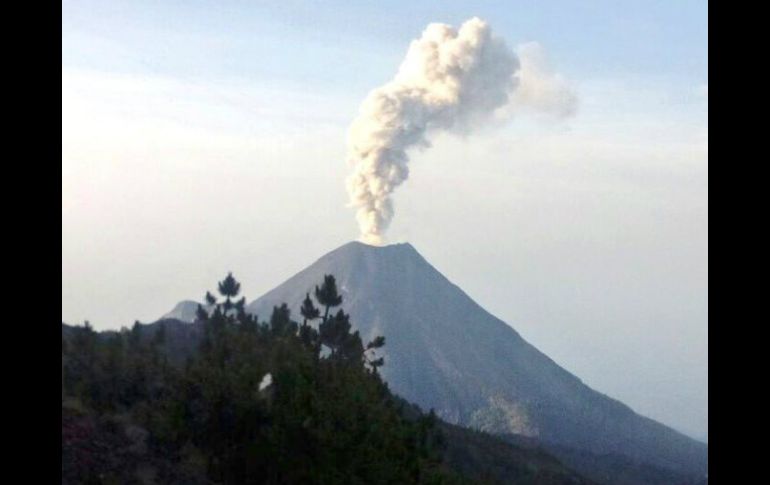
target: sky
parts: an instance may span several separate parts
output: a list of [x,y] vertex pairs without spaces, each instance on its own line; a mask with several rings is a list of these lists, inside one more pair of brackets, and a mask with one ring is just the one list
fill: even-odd
[[437,268],[475,300],[588,385],[629,405],[635,410],[697,438],[708,440],[708,69],[707,4],[703,1],[653,2],[418,2],[143,2],[62,1],[62,320],[107,329],[155,320],[182,299],[199,299],[231,270],[251,301],[331,250],[357,237],[357,225],[345,191],[347,131],[367,93],[392,79],[410,44],[431,21],[457,25],[476,15],[513,48],[537,41],[549,63],[578,99],[574,115],[558,119],[531,113],[515,113],[508,123],[467,136],[436,134],[430,149],[411,152],[411,176],[395,193],[396,214],[387,235],[390,242],[409,242]]

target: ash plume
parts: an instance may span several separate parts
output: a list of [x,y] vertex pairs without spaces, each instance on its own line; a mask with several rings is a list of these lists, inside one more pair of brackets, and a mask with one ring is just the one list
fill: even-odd
[[[413,148],[428,148],[430,134],[440,130],[467,133],[495,118],[507,117],[506,108],[520,83],[518,74],[522,65],[516,53],[501,39],[493,35],[487,23],[478,18],[472,18],[456,29],[448,24],[429,24],[419,39],[412,41],[405,58],[393,80],[369,93],[348,132],[348,163],[352,170],[346,181],[351,206],[355,208],[362,241],[371,244],[381,244],[394,213],[391,195],[409,176],[409,150]],[[541,95],[555,94],[553,85],[544,91],[531,87],[515,104],[546,107],[553,112],[556,108]],[[565,96],[566,87],[556,83],[556,95],[572,103],[571,91]],[[542,76],[528,76],[522,80],[532,83],[543,81]],[[534,93],[537,103],[527,103]],[[565,113],[575,111],[570,107]]]

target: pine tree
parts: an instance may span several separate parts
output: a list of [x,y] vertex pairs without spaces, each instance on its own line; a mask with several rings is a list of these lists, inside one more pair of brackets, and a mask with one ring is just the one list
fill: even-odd
[[339,359],[352,364],[358,364],[362,363],[365,350],[358,331],[356,331],[351,334],[349,333],[343,337],[341,348],[338,354]]
[[307,324],[308,320],[312,321],[320,317],[320,312],[318,308],[316,308],[309,296],[308,292],[305,299],[302,304],[300,311],[304,319],[303,324]]
[[308,293],[306,293],[306,297],[303,302],[300,311],[303,317],[303,323],[300,327],[299,332],[299,336],[304,345],[309,348],[313,348],[317,345],[318,335],[317,331],[308,325],[308,321],[316,320],[320,315],[320,311],[313,303]]
[[280,306],[274,306],[270,321],[270,326],[271,332],[275,335],[283,335],[292,334],[296,332],[290,317],[290,310],[285,302]]
[[366,349],[368,350],[373,349],[377,349],[383,347],[385,344],[385,337],[383,336],[377,336],[372,341],[368,343]]
[[224,315],[228,315],[229,310],[231,309],[233,305],[231,299],[237,296],[240,290],[240,283],[233,277],[231,272],[229,272],[226,278],[222,281],[218,283],[218,289],[220,294],[225,297],[225,302],[223,303]]
[[332,358],[336,355],[343,346],[350,335],[349,333],[351,326],[349,320],[349,315],[345,314],[343,310],[339,310],[334,316],[323,321],[319,326],[320,342],[330,348],[332,352]]
[[331,308],[338,306],[342,303],[342,297],[338,292],[334,276],[330,275],[324,275],[324,281],[320,288],[316,285],[315,292],[315,296],[317,300],[325,309],[323,320],[325,322],[327,321],[330,309]]
[[239,313],[245,311],[246,298],[244,297],[243,297],[235,303],[235,307],[238,311]]
[[[374,351],[384,346],[385,344],[385,336],[377,336],[371,341],[367,344],[366,348],[366,352],[370,351]],[[377,358],[371,357],[372,358],[367,357],[367,362],[371,367],[374,373],[376,374],[378,368],[384,365],[384,358],[382,357]]]
[[223,281],[218,283],[218,289],[220,294],[228,299],[233,298],[239,294],[240,288],[240,283],[233,277],[230,271],[227,276]]
[[208,312],[204,309],[202,305],[198,304],[196,311],[196,320],[199,321],[205,321],[207,320],[209,316]]

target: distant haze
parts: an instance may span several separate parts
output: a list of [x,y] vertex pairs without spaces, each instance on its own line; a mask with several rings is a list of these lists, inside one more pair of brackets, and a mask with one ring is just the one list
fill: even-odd
[[514,46],[520,60],[548,57],[553,83],[565,82],[580,102],[574,116],[564,119],[558,105],[543,104],[529,116],[513,116],[510,123],[466,138],[446,133],[435,136],[430,150],[410,152],[410,177],[393,197],[396,216],[388,230],[389,242],[411,242],[421,254],[488,311],[513,326],[528,341],[593,388],[619,399],[639,412],[701,439],[708,431],[708,90],[707,5],[703,2],[501,2],[448,3],[397,2],[385,4],[331,1],[324,4],[291,2],[292,8],[260,2],[225,7],[214,3],[64,1],[62,5],[62,320],[75,324],[87,319],[99,330],[155,319],[183,299],[199,299],[231,270],[251,301],[332,249],[359,237],[345,189],[348,127],[371,89],[391,81],[410,44],[431,21],[457,25],[474,16],[489,20],[496,34]]

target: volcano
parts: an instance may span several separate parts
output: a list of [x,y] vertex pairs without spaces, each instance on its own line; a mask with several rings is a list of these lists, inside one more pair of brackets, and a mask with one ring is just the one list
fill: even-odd
[[[299,304],[328,273],[334,275],[343,298],[342,308],[351,315],[351,322],[365,342],[379,335],[385,336],[383,377],[395,393],[427,410],[432,409],[445,421],[501,435],[515,436],[540,443],[577,468],[584,468],[585,458],[577,458],[581,454],[602,457],[612,456],[631,466],[651,466],[693,476],[705,476],[707,469],[707,446],[653,420],[640,415],[624,404],[592,389],[526,341],[510,326],[486,311],[432,266],[408,243],[378,247],[352,241],[332,251],[247,306],[247,310],[264,320],[270,317],[273,306],[286,302],[299,319]],[[184,302],[174,310],[174,316],[189,315],[185,307],[196,303]]]

